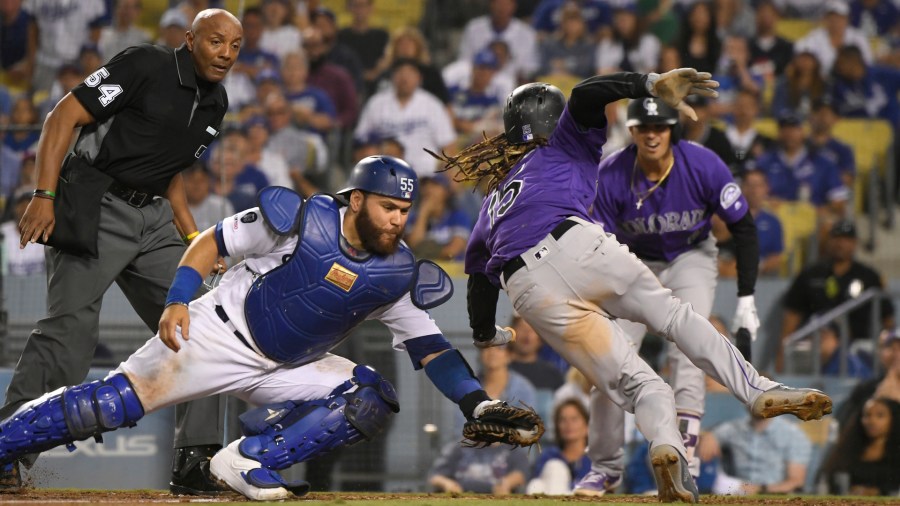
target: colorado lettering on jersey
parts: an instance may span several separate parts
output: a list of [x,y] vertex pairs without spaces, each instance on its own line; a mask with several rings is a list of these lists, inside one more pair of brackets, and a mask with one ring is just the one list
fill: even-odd
[[625,221],[621,224],[621,228],[630,234],[636,235],[651,234],[661,234],[669,232],[676,232],[690,230],[703,220],[706,212],[704,209],[694,209],[689,211],[679,212],[668,212],[660,214],[653,213],[648,217],[640,217],[630,220]]

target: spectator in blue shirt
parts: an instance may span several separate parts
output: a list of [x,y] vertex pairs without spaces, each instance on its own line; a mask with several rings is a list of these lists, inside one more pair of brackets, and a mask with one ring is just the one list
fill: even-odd
[[33,54],[37,41],[34,17],[23,9],[21,0],[0,3],[0,58],[0,70],[6,76],[7,84],[24,89],[29,88],[32,69],[34,61],[28,57],[29,53]]
[[838,325],[833,323],[819,331],[819,342],[821,362],[821,374],[827,376],[839,376],[841,372],[841,363],[846,355],[846,376],[863,380],[870,379],[873,375],[872,368],[865,358],[848,349],[841,350],[840,329]]
[[721,466],[712,492],[719,494],[751,495],[775,493],[779,494],[794,493],[803,488],[813,447],[804,432],[793,423],[783,418],[764,419],[750,416],[722,423],[711,431],[702,433],[697,449],[698,455],[704,463],[720,458]]
[[612,16],[612,10],[608,2],[603,0],[582,0],[578,1],[566,0],[542,0],[535,10],[532,17],[534,28],[543,36],[547,36],[557,31],[562,21],[562,16],[561,12],[566,3],[574,3],[580,8],[582,16],[587,26],[589,33],[596,34],[600,28],[610,25]]
[[319,88],[308,84],[309,66],[306,58],[302,52],[292,52],[284,56],[281,68],[281,74],[285,95],[292,108],[294,124],[300,128],[316,133],[323,137],[332,129],[337,126],[337,113],[335,105],[325,91]]
[[528,484],[526,494],[571,495],[575,483],[583,478],[591,469],[591,459],[585,454],[588,442],[588,430],[589,414],[586,408],[579,400],[570,398],[558,404],[553,413],[554,445],[544,447],[534,467],[533,478]]
[[466,214],[453,206],[453,195],[450,180],[443,174],[435,174],[434,176],[420,179],[420,198],[417,208],[412,211],[408,219],[406,241],[418,257],[431,258],[439,260],[463,260],[467,242],[474,223]]
[[[769,194],[769,187],[766,175],[761,169],[747,170],[741,175],[741,190],[748,204],[749,210],[754,219],[757,228],[759,249],[759,275],[779,276],[784,248],[783,229],[779,218],[765,209]],[[734,246],[734,242],[730,240],[719,246],[719,267],[720,275],[724,277],[735,278],[737,274]]]
[[454,117],[454,127],[459,134],[476,136],[476,140],[481,140],[483,134],[490,136],[494,135],[502,131],[501,109],[505,96],[504,91],[498,87],[492,82],[499,68],[499,61],[494,52],[486,48],[476,54],[473,60],[472,72],[471,77],[467,85],[454,85],[449,88],[451,107]]
[[9,121],[10,125],[17,128],[9,130],[3,138],[3,146],[11,150],[16,156],[22,157],[27,152],[36,150],[36,145],[40,135],[40,124],[37,110],[28,96],[22,96],[14,101],[10,112]]
[[757,160],[756,167],[764,171],[767,176],[773,200],[794,201],[803,201],[811,203],[824,215],[843,216],[849,195],[848,189],[841,181],[838,168],[827,159],[809,150],[806,146],[806,138],[800,118],[792,114],[787,114],[779,117],[779,147],[764,154]]
[[259,45],[264,31],[265,23],[262,10],[258,7],[248,7],[242,16],[243,38],[241,49],[236,62],[232,68],[232,72],[246,74],[251,80],[255,80],[260,72],[264,70],[279,70],[279,61],[276,55],[265,50]]
[[834,77],[831,95],[835,110],[842,117],[855,118],[878,118],[890,121],[896,132],[900,125],[900,103],[897,96],[900,91],[900,70],[881,66],[867,66],[859,49],[854,46],[844,46],[838,52],[833,71]]
[[[891,0],[851,0],[850,9],[850,24],[855,27],[860,29],[868,36],[884,36],[898,28],[898,22],[900,22],[900,10],[896,4]],[[875,29],[873,34],[871,28]]]
[[840,141],[833,136],[833,129],[839,118],[830,100],[819,100],[814,103],[810,121],[811,131],[809,141],[810,147],[818,154],[824,157],[837,166],[843,183],[847,188],[852,188],[856,172],[856,164],[853,149],[847,144]]
[[243,132],[239,130],[233,130],[223,133],[221,141],[214,146],[210,158],[210,166],[213,176],[215,193],[228,198],[236,213],[256,206],[256,194],[263,188],[269,185],[268,180],[262,172],[253,165],[246,164],[247,140]]

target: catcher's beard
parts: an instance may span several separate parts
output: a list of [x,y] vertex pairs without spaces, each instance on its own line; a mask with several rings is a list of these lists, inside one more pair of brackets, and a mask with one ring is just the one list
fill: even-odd
[[402,235],[402,229],[397,232],[386,232],[378,227],[372,219],[367,207],[367,201],[364,199],[356,220],[356,226],[363,248],[367,251],[374,254],[382,256],[387,256],[395,253],[398,248]]

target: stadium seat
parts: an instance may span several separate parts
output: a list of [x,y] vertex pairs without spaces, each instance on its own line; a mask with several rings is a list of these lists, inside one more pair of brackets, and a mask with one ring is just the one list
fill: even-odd
[[[397,29],[409,26],[418,26],[424,13],[425,5],[425,0],[380,0],[374,3],[374,11],[372,15],[372,26],[384,28],[391,32]],[[339,27],[344,27],[350,24],[351,18],[346,6],[346,0],[321,0],[321,5],[330,9],[336,13]]]
[[818,26],[818,22],[804,19],[785,18],[779,20],[776,25],[776,34],[792,42],[796,42]]
[[782,225],[784,241],[784,251],[781,272],[782,276],[790,276],[800,271],[805,264],[809,254],[810,243],[817,230],[817,216],[815,206],[805,202],[782,202],[771,210],[779,219]]
[[835,126],[834,137],[848,144],[853,148],[857,169],[853,190],[856,212],[863,212],[869,177],[875,177],[884,178],[891,153],[893,144],[893,131],[890,123],[885,120],[878,120],[849,118],[840,120]]

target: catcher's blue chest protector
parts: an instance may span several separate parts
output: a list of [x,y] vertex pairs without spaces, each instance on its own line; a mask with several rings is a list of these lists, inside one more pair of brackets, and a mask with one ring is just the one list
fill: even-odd
[[392,255],[385,257],[374,255],[355,257],[341,246],[341,218],[338,201],[328,195],[315,195],[304,202],[294,193],[284,189],[266,189],[260,196],[260,209],[267,224],[279,235],[299,234],[295,251],[279,266],[256,279],[248,292],[245,303],[245,316],[253,338],[261,351],[268,357],[279,362],[301,364],[316,360],[342,342],[354,328],[376,309],[397,300],[409,291],[416,267],[414,255],[403,245]]

